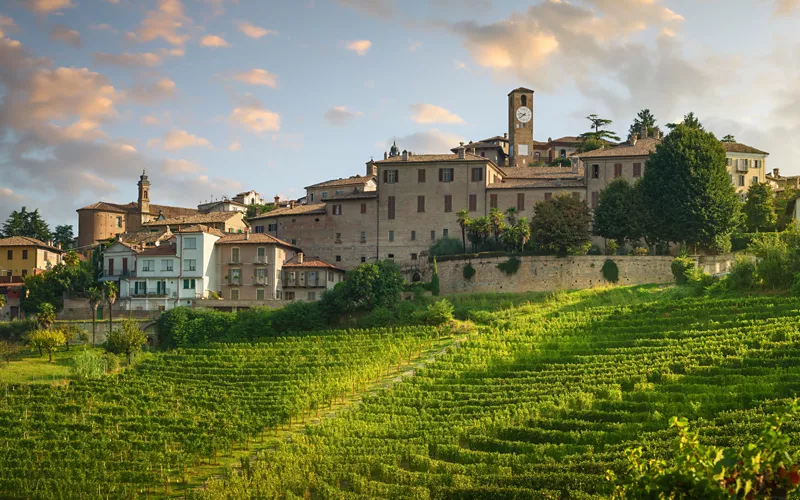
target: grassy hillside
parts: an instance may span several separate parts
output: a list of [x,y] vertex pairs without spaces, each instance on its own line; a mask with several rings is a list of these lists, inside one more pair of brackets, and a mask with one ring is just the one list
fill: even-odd
[[[300,434],[245,469],[212,482],[201,498],[274,497],[286,494],[316,498],[591,498],[607,496],[611,488],[604,478],[606,470],[624,471],[626,448],[644,446],[647,455],[664,455],[675,436],[667,428],[668,418],[677,414],[698,422],[707,443],[737,445],[756,439],[764,417],[800,390],[800,301],[792,298],[680,299],[675,291],[646,287],[605,292],[577,292],[526,303],[509,297],[487,296],[475,302],[482,310],[462,311],[483,326],[457,349],[417,372],[415,377],[367,399],[357,407]],[[794,436],[800,428],[795,423],[787,431]],[[474,298],[462,300],[462,309]]]

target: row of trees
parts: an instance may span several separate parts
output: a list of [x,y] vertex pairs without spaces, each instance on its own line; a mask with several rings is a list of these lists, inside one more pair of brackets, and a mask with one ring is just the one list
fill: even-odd
[[0,233],[0,237],[24,236],[38,239],[45,242],[52,240],[56,244],[60,244],[64,248],[73,248],[75,243],[75,239],[72,225],[60,225],[56,226],[54,231],[51,231],[49,226],[39,213],[38,209],[29,212],[24,206],[18,211],[16,210],[11,213],[3,225]]

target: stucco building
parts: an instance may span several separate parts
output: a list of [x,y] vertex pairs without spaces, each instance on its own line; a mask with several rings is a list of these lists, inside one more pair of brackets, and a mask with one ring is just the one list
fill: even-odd
[[298,252],[297,255],[284,263],[282,274],[283,299],[287,301],[315,301],[320,299],[324,291],[333,289],[336,284],[344,280],[345,270],[317,258],[305,258],[303,252]]

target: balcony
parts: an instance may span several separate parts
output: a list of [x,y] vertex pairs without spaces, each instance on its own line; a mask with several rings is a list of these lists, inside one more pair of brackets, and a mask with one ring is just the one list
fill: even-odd
[[255,285],[259,285],[264,286],[268,285],[268,281],[266,276],[262,277],[254,277],[253,280],[253,284]]
[[242,281],[241,277],[237,277],[229,276],[230,277],[226,277],[226,284],[230,286],[240,286],[242,285]]
[[255,265],[268,265],[267,257],[265,256],[257,256],[252,258],[252,263]]
[[284,279],[283,282],[283,288],[324,288],[327,286],[327,282],[322,279],[301,281]]
[[177,293],[174,291],[169,289],[159,290],[154,291],[140,290],[131,292],[131,296],[135,298],[158,298],[177,297]]
[[228,265],[232,265],[236,266],[241,265],[244,263],[240,260],[242,259],[228,259],[228,261],[226,262]]
[[748,163],[741,160],[737,160],[735,163],[735,170],[738,172],[748,172]]
[[105,270],[104,270],[102,278],[108,279],[127,278],[136,276],[136,270],[116,271],[116,269],[113,273],[109,273]]

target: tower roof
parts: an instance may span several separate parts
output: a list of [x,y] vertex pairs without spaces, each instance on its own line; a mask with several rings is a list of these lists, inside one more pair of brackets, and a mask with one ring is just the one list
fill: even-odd
[[534,93],[534,90],[523,87],[519,87],[509,92],[509,96],[514,93],[524,92],[529,93]]
[[393,141],[393,144],[390,149],[389,156],[392,157],[397,156],[400,154],[399,149],[396,144],[396,141]]

